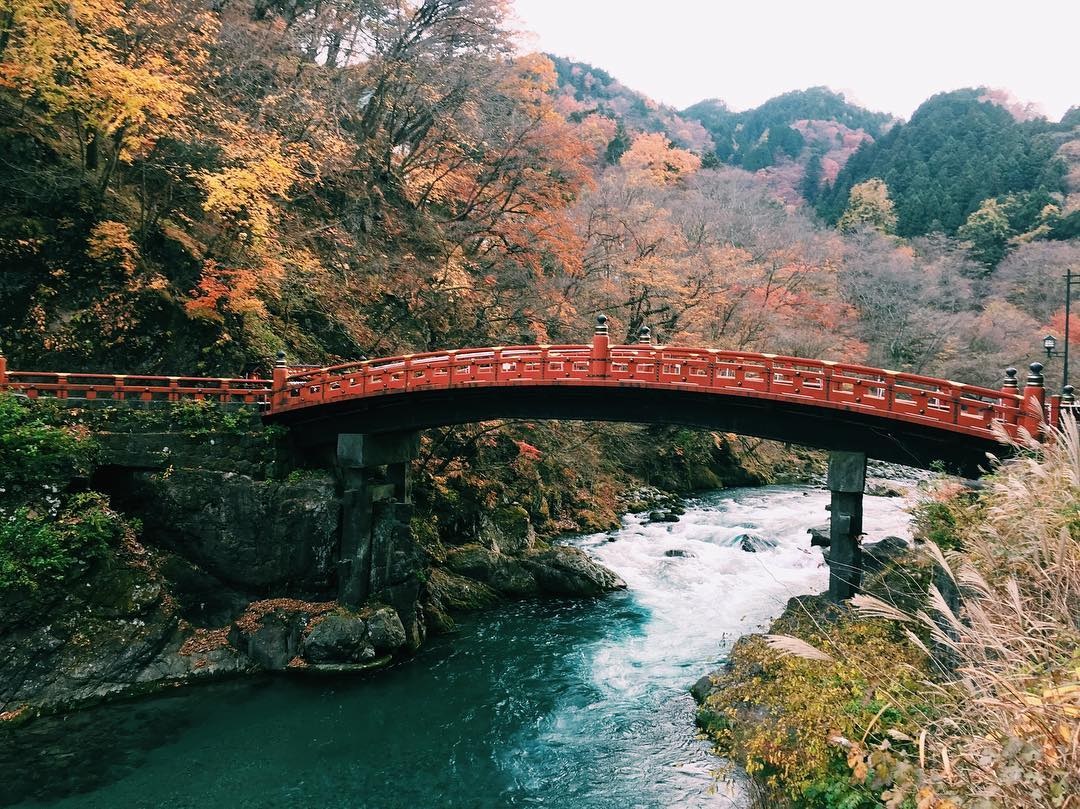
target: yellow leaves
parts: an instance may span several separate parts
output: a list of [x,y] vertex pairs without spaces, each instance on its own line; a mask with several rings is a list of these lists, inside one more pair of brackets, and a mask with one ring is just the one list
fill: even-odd
[[202,172],[197,179],[206,194],[202,209],[223,221],[227,227],[248,234],[242,238],[260,239],[269,235],[277,218],[277,202],[284,201],[295,183],[299,180],[296,157],[269,148],[250,156],[246,163],[214,172]]
[[0,64],[0,84],[40,101],[51,118],[72,113],[88,131],[113,137],[124,158],[146,151],[163,132],[167,123],[182,113],[185,100],[195,87],[194,71],[205,65],[207,44],[214,29],[213,17],[193,3],[185,0],[8,0],[11,35]]
[[701,164],[700,158],[687,151],[673,147],[664,135],[656,133],[637,135],[631,146],[621,158],[620,165],[629,170],[633,176],[648,182],[662,185],[675,183],[699,169]]
[[849,232],[865,226],[871,227],[886,233],[894,233],[897,222],[897,218],[887,185],[881,179],[871,178],[852,187],[849,194],[849,202],[847,208],[836,224],[841,231]]
[[128,227],[122,222],[107,220],[94,225],[88,240],[87,256],[97,263],[118,269],[129,278],[134,274],[139,256],[139,252]]

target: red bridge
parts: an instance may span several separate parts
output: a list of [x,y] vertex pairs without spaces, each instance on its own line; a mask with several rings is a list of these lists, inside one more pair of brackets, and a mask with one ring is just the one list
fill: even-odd
[[548,418],[678,424],[708,428],[834,450],[857,451],[879,459],[926,467],[937,461],[969,474],[986,465],[985,452],[1001,452],[1000,435],[1018,436],[1022,428],[1036,437],[1044,416],[1056,422],[1060,396],[1046,402],[1040,365],[1034,363],[1022,393],[1011,368],[1000,390],[852,364],[757,353],[651,345],[646,328],[638,345],[610,345],[605,320],[601,317],[592,344],[515,346],[447,350],[368,360],[327,367],[288,367],[281,353],[271,380],[58,373],[9,370],[0,356],[0,387],[34,398],[51,397],[74,402],[147,403],[191,399],[262,406],[265,420],[289,425],[302,445],[331,444],[339,433],[387,433],[501,418]]

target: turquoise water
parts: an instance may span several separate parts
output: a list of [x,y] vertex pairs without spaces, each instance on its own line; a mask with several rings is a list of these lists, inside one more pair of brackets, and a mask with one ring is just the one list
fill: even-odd
[[[823,516],[827,494],[800,486],[721,492],[697,501],[679,523],[647,525],[631,517],[617,533],[578,538],[574,541],[624,577],[631,589],[593,602],[539,601],[511,605],[461,622],[455,636],[433,639],[416,658],[364,679],[267,678],[180,690],[172,694],[33,723],[0,744],[0,805],[67,807],[339,807],[383,809],[435,807],[555,807],[562,809],[742,806],[740,783],[716,777],[721,764],[695,736],[689,684],[716,665],[737,635],[762,627],[792,594],[818,591],[827,579],[818,551],[809,551],[805,529]],[[907,520],[900,501],[867,498],[867,532],[904,534]],[[735,537],[748,530],[776,540],[777,547],[754,555],[739,550]]]

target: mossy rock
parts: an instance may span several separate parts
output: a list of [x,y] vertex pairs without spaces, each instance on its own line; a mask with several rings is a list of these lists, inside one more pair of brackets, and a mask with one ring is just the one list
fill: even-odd
[[500,601],[501,597],[490,587],[478,581],[437,568],[432,568],[428,575],[427,587],[429,608],[439,613],[480,610]]
[[497,529],[508,536],[524,536],[531,526],[529,514],[525,508],[517,504],[513,504],[495,509],[491,516],[491,520]]

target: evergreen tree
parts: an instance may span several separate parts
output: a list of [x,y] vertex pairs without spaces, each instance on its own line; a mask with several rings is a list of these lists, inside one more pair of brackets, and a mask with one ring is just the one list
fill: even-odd
[[614,165],[618,163],[624,153],[630,148],[632,141],[620,119],[617,124],[615,135],[608,144],[605,151],[605,158],[608,163]]
[[801,181],[799,189],[802,196],[809,204],[814,205],[819,193],[822,175],[822,168],[821,157],[817,154],[813,154],[807,163],[802,181]]

